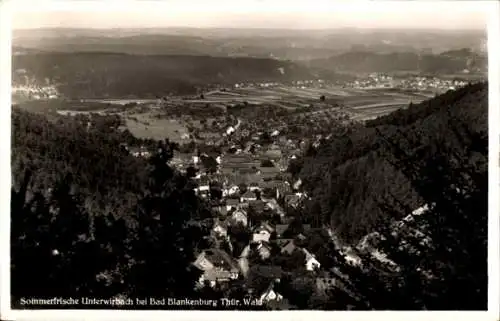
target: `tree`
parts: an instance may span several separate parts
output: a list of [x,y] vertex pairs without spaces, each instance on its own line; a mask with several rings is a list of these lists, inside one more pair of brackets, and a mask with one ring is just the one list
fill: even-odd
[[134,266],[127,281],[135,285],[131,290],[131,295],[138,296],[162,297],[166,295],[177,296],[194,296],[194,287],[200,273],[190,268],[190,263],[194,261],[194,251],[200,240],[207,231],[198,223],[193,220],[198,217],[201,206],[199,201],[192,190],[187,188],[187,179],[175,172],[168,166],[168,162],[173,156],[176,146],[167,140],[159,145],[158,153],[151,158],[151,179],[146,196],[138,203],[137,210],[138,215],[137,220],[137,236],[133,242],[133,256],[137,262]]
[[265,159],[261,161],[261,167],[274,167],[274,165],[272,161],[268,159]]
[[216,172],[218,168],[218,164],[215,158],[211,156],[206,157],[202,156],[201,159],[203,165],[207,172],[211,173],[215,173]]
[[210,185],[210,198],[213,200],[220,200],[222,199],[223,193],[221,184],[220,184],[216,182],[211,182]]
[[[363,254],[363,268],[343,267],[349,277],[351,289],[359,300],[351,303],[357,308],[405,310],[427,309],[432,310],[485,310],[487,301],[487,137],[485,132],[472,132],[454,118],[449,118],[450,133],[441,140],[437,139],[411,153],[400,143],[386,141],[391,147],[390,161],[404,172],[421,196],[428,209],[423,214],[407,216],[403,224],[396,229],[394,224],[380,229],[377,248],[393,263],[384,263]],[[380,205],[389,213],[397,217],[412,210],[402,202],[394,199]],[[458,291],[465,294],[463,299],[455,296]],[[424,137],[408,139],[423,141]]]
[[241,194],[247,193],[245,192],[249,189],[248,188],[247,184],[243,183],[239,183],[241,184],[238,184],[238,187]]

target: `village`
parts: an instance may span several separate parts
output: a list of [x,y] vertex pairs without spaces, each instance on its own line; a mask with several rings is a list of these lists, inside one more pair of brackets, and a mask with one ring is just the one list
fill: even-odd
[[[288,308],[289,302],[283,290],[283,280],[300,276],[314,283],[315,293],[320,296],[335,287],[342,287],[345,276],[328,258],[328,253],[320,253],[315,243],[333,242],[345,257],[347,264],[359,265],[361,260],[356,251],[368,252],[379,261],[392,264],[372,246],[378,235],[367,235],[354,248],[341,243],[332,227],[304,221],[300,214],[303,204],[309,197],[302,187],[302,181],[293,177],[288,169],[291,163],[303,156],[309,146],[317,146],[321,139],[321,135],[292,139],[272,126],[266,131],[264,127],[252,127],[256,132],[249,131],[242,120],[238,119],[235,125],[227,128],[221,132],[222,139],[215,145],[199,145],[190,153],[176,153],[170,164],[193,180],[195,193],[209,203],[212,209],[211,231],[207,241],[208,247],[198,253],[192,265],[201,275],[196,286],[201,291],[208,288],[221,290],[235,288],[244,289],[248,296],[258,302],[257,306],[268,306]],[[150,151],[137,148],[129,151],[136,157],[150,157]],[[247,139],[245,144],[236,143],[242,136],[242,130]],[[400,229],[404,224],[403,220],[395,229]]]
[[[254,128],[255,132],[251,132],[241,119],[236,124],[225,129],[220,135],[224,138],[215,145],[203,145],[196,147],[192,153],[176,153],[170,164],[178,170],[190,176],[196,184],[195,193],[210,203],[214,214],[209,243],[211,247],[198,254],[193,266],[202,271],[198,287],[224,288],[239,280],[247,281],[251,271],[262,274],[268,284],[264,288],[256,289],[248,288],[248,294],[263,304],[283,302],[284,296],[276,290],[274,285],[286,274],[298,269],[310,274],[311,278],[318,278],[320,290],[329,287],[324,275],[320,277],[321,262],[306,247],[309,237],[321,231],[327,232],[326,228],[313,226],[298,219],[296,215],[302,201],[308,198],[307,194],[302,192],[300,180],[294,181],[287,169],[290,162],[300,157],[310,140],[289,139],[277,129],[265,131],[261,128]],[[135,157],[147,157],[151,154],[145,149],[137,148],[129,150]],[[282,267],[288,264],[279,263],[289,259],[295,261],[287,270]],[[245,144],[237,143],[241,136],[247,137]]]
[[[292,138],[272,127],[246,126],[243,120],[238,119],[235,125],[227,128],[221,133],[222,139],[215,144],[197,146],[192,153],[176,153],[169,164],[195,181],[194,193],[210,203],[213,215],[210,236],[207,242],[211,246],[198,254],[192,265],[202,273],[197,288],[227,289],[235,286],[243,287],[249,296],[265,306],[269,304],[287,305],[288,300],[280,290],[279,284],[282,279],[301,272],[316,284],[316,290],[321,294],[338,284],[340,272],[328,267],[322,271],[322,261],[310,249],[311,240],[321,234],[338,243],[332,230],[325,226],[318,226],[301,220],[299,213],[302,203],[309,198],[302,188],[300,179],[295,180],[288,171],[289,164],[302,156],[308,146],[317,146],[322,136],[316,135],[299,139]],[[136,148],[129,151],[136,157],[149,157],[150,153],[147,149]],[[347,247],[346,254],[353,263],[359,262],[358,258],[350,255]],[[245,144],[240,143],[242,135],[246,138]],[[255,281],[256,276],[262,281]]]
[[[442,79],[437,77],[425,76],[393,76],[382,73],[372,73],[367,76],[345,84],[345,87],[361,89],[394,88],[404,90],[427,91],[443,92],[449,90],[454,90],[467,84],[467,81],[456,79]],[[468,70],[465,70],[463,76],[468,74]]]

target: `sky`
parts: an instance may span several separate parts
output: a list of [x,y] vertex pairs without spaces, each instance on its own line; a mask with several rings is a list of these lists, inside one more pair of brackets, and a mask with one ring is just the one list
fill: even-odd
[[127,0],[93,1],[52,1],[40,0],[36,1],[16,0],[10,5],[13,11],[12,24],[14,29],[24,29],[50,27],[83,28],[149,28],[180,27],[217,28],[267,28],[290,29],[324,29],[354,27],[361,28],[476,29],[485,29],[488,15],[487,1],[390,1],[376,1],[354,0],[349,1],[297,0],[235,0],[231,1],[221,0],[196,0],[132,1]]

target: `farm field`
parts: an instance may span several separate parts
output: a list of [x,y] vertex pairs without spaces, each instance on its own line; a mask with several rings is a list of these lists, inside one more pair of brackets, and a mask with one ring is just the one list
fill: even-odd
[[[144,138],[163,139],[167,137],[176,142],[185,143],[189,141],[187,124],[199,129],[203,126],[195,118],[187,121],[182,118],[166,116],[164,112],[154,108],[168,109],[170,105],[174,107],[191,106],[197,108],[202,108],[206,106],[224,108],[235,105],[250,104],[249,108],[259,108],[259,105],[274,106],[292,111],[297,108],[302,108],[312,105],[315,110],[311,113],[332,112],[339,109],[338,105],[343,106],[352,119],[360,121],[377,117],[408,106],[410,102],[417,103],[433,95],[431,93],[392,89],[359,89],[331,87],[327,88],[300,88],[289,86],[278,86],[270,88],[237,88],[230,90],[215,90],[203,93],[203,97],[170,97],[165,101],[154,99],[113,99],[70,101],[61,100],[45,101],[32,101],[21,104],[23,108],[40,112],[56,112],[62,115],[74,115],[82,113],[108,113],[121,115],[124,119],[127,128],[137,137]],[[219,139],[222,132],[213,132],[201,130],[200,135],[201,139]],[[320,101],[322,94],[326,98],[324,102]],[[129,108],[126,106],[132,103],[138,104]],[[162,117],[156,116],[162,113]]]
[[190,141],[182,136],[188,134],[188,130],[179,120],[173,119],[158,119],[151,113],[143,113],[141,114],[132,114],[125,118],[125,122],[126,126],[131,133],[138,138],[150,138],[160,140],[162,140],[168,137],[172,141],[183,143]]
[[[404,91],[399,91],[392,89],[355,89],[337,88],[333,87],[329,88],[299,88],[287,86],[278,86],[271,88],[239,88],[229,91],[212,91],[204,94],[204,99],[183,99],[182,102],[197,104],[202,103],[209,104],[232,105],[247,103],[255,105],[268,105],[290,109],[308,106],[311,104],[316,104],[320,102],[319,98],[324,95],[327,102],[333,101],[351,107],[370,108],[371,105],[376,108],[380,105],[387,104],[388,106],[404,104],[409,104],[410,101],[417,102],[433,95]],[[178,102],[175,98],[171,102]]]

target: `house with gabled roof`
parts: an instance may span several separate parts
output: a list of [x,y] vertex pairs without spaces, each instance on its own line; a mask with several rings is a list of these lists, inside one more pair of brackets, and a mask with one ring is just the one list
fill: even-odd
[[285,203],[287,207],[294,208],[294,209],[298,208],[299,204],[300,204],[301,198],[300,196],[292,194],[293,195],[286,195],[285,198]]
[[313,271],[319,269],[321,265],[319,261],[316,259],[314,255],[310,253],[307,249],[302,249],[304,254],[305,254],[305,260],[306,270],[311,271]]
[[226,220],[216,219],[212,228],[213,233],[218,237],[226,237],[227,235],[228,224]]
[[223,197],[230,196],[237,194],[240,190],[238,186],[236,185],[232,185],[228,187],[223,189]]
[[226,209],[229,211],[234,208],[234,209],[238,208],[238,207],[240,203],[239,199],[233,198],[229,198],[227,199],[226,200]]
[[268,259],[271,255],[271,248],[268,242],[261,242],[258,244],[256,249],[259,254],[260,258],[264,260]]
[[279,293],[275,291],[274,284],[274,282],[271,282],[271,283],[267,289],[262,293],[260,297],[260,301],[264,303],[268,303],[274,301],[278,302],[282,300],[283,300],[283,296]]
[[265,221],[263,222],[262,222],[260,226],[263,228],[264,228],[270,232],[271,234],[275,231],[275,227],[270,223],[266,221]]
[[220,216],[224,217],[226,216],[228,211],[225,206],[217,205],[219,206],[213,206],[212,208],[212,212],[213,212]]
[[297,245],[296,247],[294,240],[290,239],[288,240],[282,244],[281,249],[281,253],[284,254],[290,255],[297,249]]
[[212,287],[219,282],[228,282],[226,281],[237,279],[239,274],[238,265],[229,254],[222,250],[214,248],[212,249],[205,250],[198,255],[193,265],[204,273],[199,278],[199,283],[204,284],[207,280]]
[[252,241],[257,243],[264,242],[269,242],[271,236],[271,232],[266,228],[262,226],[258,226],[254,231],[253,230]]
[[262,189],[259,186],[259,184],[255,182],[251,182],[248,187],[248,190],[251,192],[259,191]]
[[283,236],[284,232],[288,230],[289,224],[277,224],[275,228],[277,238],[281,238]]
[[248,191],[247,190],[240,198],[240,202],[248,202],[257,200],[257,197],[254,192]]
[[238,208],[240,209],[236,209],[231,215],[231,218],[234,223],[236,224],[240,223],[244,226],[247,226],[248,224],[248,215],[246,210],[242,208]]

